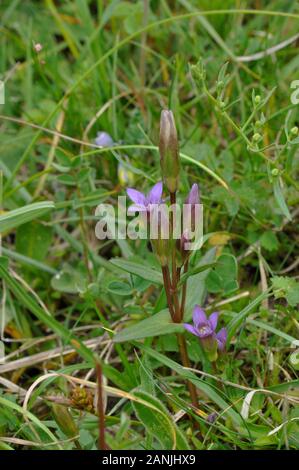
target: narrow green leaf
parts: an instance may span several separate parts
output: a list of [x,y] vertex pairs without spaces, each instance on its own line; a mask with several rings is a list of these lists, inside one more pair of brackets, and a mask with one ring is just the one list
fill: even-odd
[[279,178],[275,178],[273,182],[273,185],[274,195],[278,205],[280,208],[283,214],[288,220],[292,220],[292,218],[287,205],[280,185]]
[[269,297],[269,292],[267,291],[258,296],[258,297],[249,304],[230,321],[227,327],[228,331],[228,343],[234,335],[238,328],[245,320],[252,310],[256,308],[262,301],[268,297]]
[[159,441],[163,449],[168,450],[176,449],[176,434],[175,425],[163,404],[156,398],[144,391],[136,390],[133,395],[148,403],[149,407],[137,402],[131,402],[138,418],[142,423],[148,432]]
[[79,353],[81,357],[93,364],[94,360],[93,353],[67,328],[50,315],[45,312],[38,304],[33,297],[28,294],[20,283],[18,282],[11,276],[6,268],[8,258],[0,257],[0,278],[4,279],[7,285],[13,293],[21,302],[28,309],[43,323],[49,327],[74,348]]
[[3,214],[0,217],[0,232],[4,232],[10,230],[19,226],[25,223],[36,219],[44,215],[51,210],[52,210],[56,207],[52,201],[44,201],[41,202],[30,204]]
[[221,408],[233,421],[237,426],[241,426],[243,423],[241,416],[233,409],[231,405],[226,402],[216,391],[213,387],[198,377],[192,372],[184,368],[179,364],[165,356],[154,350],[140,343],[134,342],[137,347],[144,351],[156,360],[173,370],[178,374],[185,379],[189,380],[211,400]]

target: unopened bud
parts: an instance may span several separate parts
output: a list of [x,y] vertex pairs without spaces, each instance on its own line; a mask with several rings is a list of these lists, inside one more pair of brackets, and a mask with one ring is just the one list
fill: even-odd
[[171,244],[169,237],[169,219],[165,207],[162,205],[158,207],[157,206],[153,207],[150,216],[150,221],[153,228],[154,226],[156,230],[151,238],[151,242],[153,250],[157,257],[161,265],[161,266],[165,266],[169,263]]
[[296,126],[295,126],[291,129],[290,133],[293,135],[291,136],[297,136],[298,134],[298,127]]
[[262,137],[259,133],[255,133],[253,136],[253,142],[258,142],[260,141]]
[[259,95],[257,95],[256,97],[255,95],[254,102],[256,105],[260,104],[261,100],[261,96]]
[[59,404],[54,404],[52,405],[53,415],[55,420],[65,435],[70,438],[75,436],[80,433],[79,432],[77,427],[70,413],[66,407]]
[[180,168],[179,159],[179,150],[177,134],[173,113],[168,110],[163,110],[161,114],[160,127],[160,131],[159,148],[161,160],[161,167],[163,179],[166,186],[170,193],[175,193],[178,188],[179,180],[179,172]]

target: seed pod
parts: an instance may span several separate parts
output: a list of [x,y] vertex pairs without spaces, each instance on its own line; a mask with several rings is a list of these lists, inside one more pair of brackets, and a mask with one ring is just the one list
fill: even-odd
[[179,159],[179,150],[177,134],[173,113],[168,110],[163,110],[161,114],[160,127],[160,131],[159,148],[161,160],[160,159],[163,180],[170,193],[175,193],[178,188],[179,180],[179,172],[180,168]]

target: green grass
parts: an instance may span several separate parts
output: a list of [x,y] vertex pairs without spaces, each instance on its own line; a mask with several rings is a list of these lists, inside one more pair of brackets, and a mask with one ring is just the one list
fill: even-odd
[[[1,290],[0,329],[6,357],[0,364],[0,449],[97,449],[99,424],[95,393],[99,381],[94,364],[101,363],[105,413],[105,439],[110,449],[295,449],[299,448],[298,399],[298,309],[299,297],[298,204],[299,200],[298,105],[291,102],[292,82],[298,79],[298,39],[256,60],[249,57],[283,43],[298,32],[299,12],[297,1],[155,1],[139,0],[135,2],[90,0],[27,2],[3,0],[0,7],[1,52],[0,79],[5,82],[5,104],[0,105],[0,172]],[[159,264],[145,240],[98,240],[95,236],[95,208],[101,203],[116,203],[128,185],[145,192],[161,178],[158,149],[160,112],[167,107],[173,111],[179,135],[181,166],[179,197],[183,201],[193,183],[199,183],[204,212],[204,246],[192,257],[186,303],[186,321],[190,320],[194,304],[199,303],[210,312],[219,310],[221,326],[227,326],[229,338],[227,352],[212,364],[196,339],[170,320]],[[94,140],[98,131],[108,131],[116,144],[113,148],[95,148]],[[191,368],[183,368],[177,342],[177,334],[184,333]],[[196,386],[200,405],[192,406],[187,384]],[[206,418],[216,412],[213,424]]]

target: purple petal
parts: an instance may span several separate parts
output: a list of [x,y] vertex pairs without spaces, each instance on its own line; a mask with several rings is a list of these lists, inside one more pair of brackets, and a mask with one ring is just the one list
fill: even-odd
[[196,328],[197,328],[199,324],[203,324],[207,322],[207,318],[205,313],[203,309],[197,305],[196,304],[193,310],[193,322]]
[[162,182],[157,182],[150,191],[147,197],[147,200],[148,204],[158,204],[161,202],[161,198],[163,190],[163,186]]
[[213,338],[214,333],[213,332],[210,325],[206,323],[207,324],[202,324],[198,326],[198,335],[201,339],[208,338]]
[[219,313],[218,312],[214,312],[209,316],[208,320],[211,326],[213,331],[215,331],[217,326]]
[[146,211],[146,207],[143,205],[138,204],[134,204],[130,206],[129,206],[128,210],[128,214],[134,214],[136,212],[141,212]]
[[144,194],[132,188],[128,188],[126,192],[130,199],[135,203],[142,206],[145,206],[145,198]]
[[194,204],[199,204],[199,189],[197,184],[193,184],[191,189],[186,200],[186,204],[191,204],[196,205]]
[[199,336],[199,334],[195,327],[189,324],[185,323],[183,325],[185,329],[191,333],[196,336]]
[[217,334],[216,337],[218,345],[218,347],[222,352],[225,348],[225,347],[227,339],[227,332],[226,328],[222,328]]
[[112,138],[111,137],[107,132],[102,131],[97,133],[97,136],[95,140],[95,144],[101,147],[109,147],[113,146],[114,143]]

